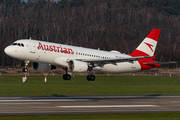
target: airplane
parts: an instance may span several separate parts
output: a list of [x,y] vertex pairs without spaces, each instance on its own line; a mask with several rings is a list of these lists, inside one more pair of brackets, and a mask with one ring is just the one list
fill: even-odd
[[[4,51],[7,55],[13,58],[25,61],[25,65],[22,71],[26,74],[28,70],[27,67],[31,61],[33,69],[42,72],[47,73],[51,70],[57,67],[61,67],[67,72],[63,76],[63,80],[71,80],[71,75],[67,71],[76,72],[85,72],[89,71],[90,72],[87,76],[87,81],[94,81],[95,77],[92,73],[92,71],[99,71],[107,73],[115,73],[134,72],[153,68],[158,67],[162,64],[167,64],[165,63],[155,61],[155,56],[154,54],[159,37],[161,30],[157,29],[153,29],[134,51],[130,54],[122,54],[119,52],[114,50],[110,51],[105,51],[97,49],[93,49],[68,45],[55,43],[36,40],[28,39],[21,39],[14,42],[10,45],[5,48]],[[176,63],[175,61],[170,63]],[[47,81],[45,77],[45,83]]]

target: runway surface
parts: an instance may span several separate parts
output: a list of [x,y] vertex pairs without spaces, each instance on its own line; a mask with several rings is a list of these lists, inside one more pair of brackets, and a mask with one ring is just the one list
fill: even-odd
[[29,114],[67,114],[88,113],[134,113],[155,112],[180,112],[180,95],[105,95],[97,96],[91,95],[93,96],[87,95],[88,96],[83,95],[79,96],[67,96],[57,95],[53,95],[51,96],[0,96],[0,115],[8,115]]

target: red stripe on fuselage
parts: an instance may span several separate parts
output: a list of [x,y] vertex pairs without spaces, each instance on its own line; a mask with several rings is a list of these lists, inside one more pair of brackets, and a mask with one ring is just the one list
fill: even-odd
[[161,64],[148,65],[143,63],[158,63],[158,62],[147,58],[145,59],[138,59],[138,61],[141,67],[141,70],[144,70],[152,68],[159,67],[160,65]]
[[[144,70],[152,68],[159,67],[160,65],[161,64],[148,65],[143,63],[159,63],[156,61],[152,60],[152,58],[145,58],[143,59],[138,59],[138,61],[141,67],[141,70]],[[136,49],[133,53],[129,54],[129,55],[133,57],[142,56],[149,56],[149,55],[141,51],[137,50]]]

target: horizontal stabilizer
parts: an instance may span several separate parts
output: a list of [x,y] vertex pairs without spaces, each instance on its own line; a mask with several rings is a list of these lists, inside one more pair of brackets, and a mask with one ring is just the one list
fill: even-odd
[[163,62],[151,63],[144,63],[142,64],[149,65],[162,64],[174,64],[178,62],[170,61],[172,62]]

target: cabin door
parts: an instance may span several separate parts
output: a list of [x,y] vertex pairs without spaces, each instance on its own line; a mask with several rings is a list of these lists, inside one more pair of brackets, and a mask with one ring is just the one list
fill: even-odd
[[35,43],[32,41],[30,41],[30,53],[36,53]]

